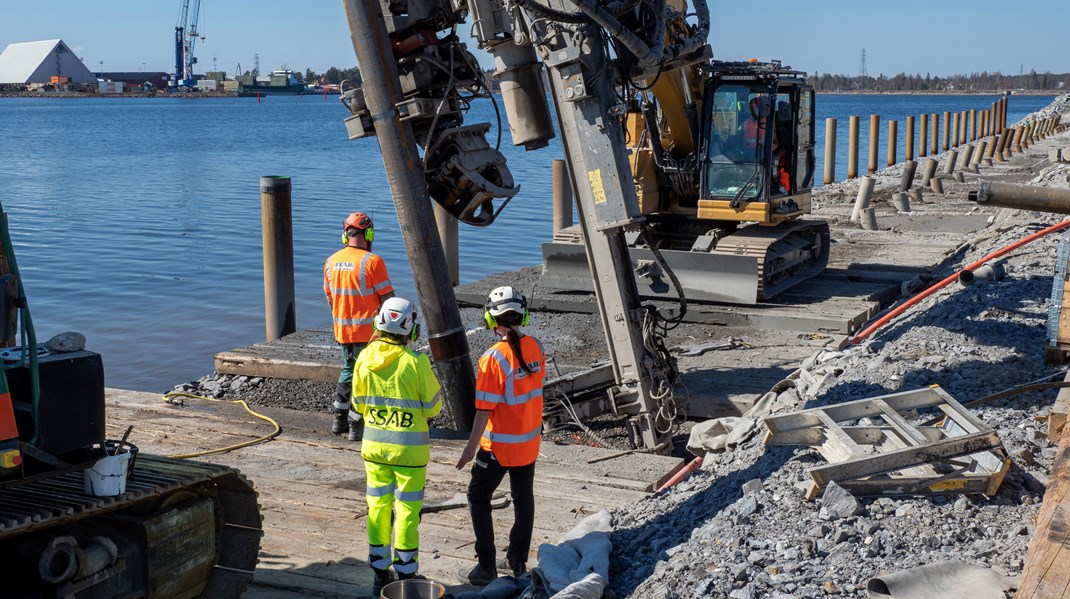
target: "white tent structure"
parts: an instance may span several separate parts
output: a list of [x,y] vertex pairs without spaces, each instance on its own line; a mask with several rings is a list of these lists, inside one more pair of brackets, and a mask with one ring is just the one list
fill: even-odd
[[10,44],[0,55],[0,84],[17,84],[50,83],[53,76],[69,77],[72,83],[97,83],[97,79],[67,45],[59,39]]

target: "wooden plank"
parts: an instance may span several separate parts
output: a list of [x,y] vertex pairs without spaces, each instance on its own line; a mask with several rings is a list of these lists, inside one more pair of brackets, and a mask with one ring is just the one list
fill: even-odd
[[[1047,435],[1051,441],[1058,443],[1062,436],[1065,424],[1070,413],[1070,388],[1061,388],[1059,392],[1049,415]],[[1070,382],[1070,371],[1064,378],[1064,382]]]
[[810,470],[810,474],[819,486],[824,487],[829,482],[853,479],[893,471],[923,463],[927,463],[1001,447],[1000,442],[994,430],[955,438],[935,443],[907,448],[899,451],[888,452],[840,463],[817,467]]
[[874,398],[873,402],[881,411],[881,415],[900,436],[904,443],[908,445],[915,445],[928,443],[928,439],[913,426],[908,423],[898,412],[893,409],[882,398]]
[[825,433],[826,441],[817,449],[829,462],[842,462],[868,455],[872,452],[872,447],[864,447],[859,445],[838,426],[824,411],[819,410],[815,413],[822,424]]
[[1031,542],[1015,599],[1056,599],[1070,596],[1070,469],[1070,435],[1064,434],[1060,441],[1044,498],[1035,522],[1035,531]]

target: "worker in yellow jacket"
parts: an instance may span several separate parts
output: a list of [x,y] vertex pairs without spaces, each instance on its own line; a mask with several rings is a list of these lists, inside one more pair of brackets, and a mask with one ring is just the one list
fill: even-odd
[[395,297],[384,301],[375,321],[376,336],[358,356],[354,368],[352,406],[365,422],[361,455],[365,465],[367,486],[369,562],[375,574],[374,596],[379,596],[382,587],[392,581],[391,566],[400,579],[414,578],[418,571],[419,525],[430,446],[428,419],[441,412],[440,387],[426,355],[409,349],[406,345],[420,336],[415,306],[407,300]]

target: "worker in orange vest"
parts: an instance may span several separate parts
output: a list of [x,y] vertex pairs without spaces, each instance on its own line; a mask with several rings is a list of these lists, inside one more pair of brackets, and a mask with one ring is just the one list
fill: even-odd
[[335,417],[332,432],[338,435],[348,433],[348,439],[354,441],[361,440],[363,425],[360,415],[351,410],[353,366],[357,356],[372,338],[374,318],[382,303],[394,295],[385,263],[379,256],[371,252],[374,230],[371,218],[361,212],[354,212],[347,217],[343,225],[342,243],[346,246],[329,257],[324,265],[324,291],[331,308],[334,335],[343,350],[344,364],[337,384],[333,407]]
[[458,470],[473,461],[472,474],[467,494],[473,526],[478,565],[458,573],[462,581],[474,585],[485,585],[497,578],[499,565],[496,561],[491,504],[492,495],[508,472],[515,515],[505,559],[501,565],[517,577],[525,572],[532,537],[535,510],[533,486],[535,467],[541,441],[545,360],[543,348],[536,338],[520,333],[520,327],[528,324],[530,317],[527,301],[519,290],[506,286],[492,290],[485,305],[484,323],[502,339],[485,352],[479,360],[475,405],[477,411],[468,443],[457,463]]

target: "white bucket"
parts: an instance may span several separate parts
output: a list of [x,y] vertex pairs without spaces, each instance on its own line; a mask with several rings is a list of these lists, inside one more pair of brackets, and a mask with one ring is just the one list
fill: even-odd
[[85,494],[99,497],[120,495],[125,491],[131,456],[130,451],[114,455],[110,455],[99,460],[91,468],[84,470]]

